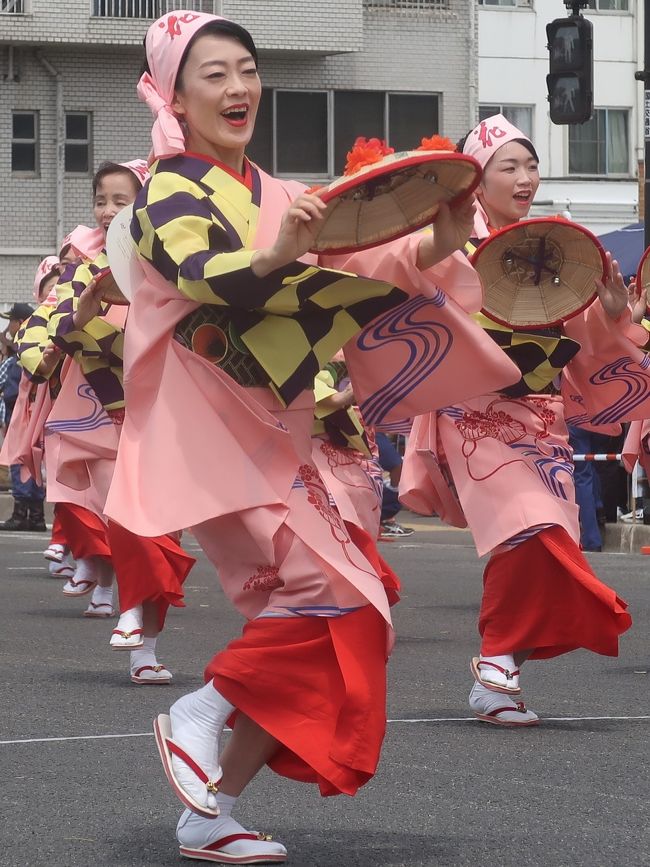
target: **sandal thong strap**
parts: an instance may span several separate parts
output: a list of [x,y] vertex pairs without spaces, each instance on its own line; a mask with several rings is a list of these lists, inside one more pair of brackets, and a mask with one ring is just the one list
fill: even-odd
[[211,781],[205,772],[194,760],[194,759],[171,739],[166,739],[167,746],[170,752],[188,765],[202,783],[204,783],[209,793],[213,794],[217,794],[219,790],[218,785],[222,778],[215,781]]
[[113,609],[112,603],[95,603],[91,601],[89,604],[89,608],[95,609],[106,608],[110,609],[112,613]]
[[480,660],[477,664],[477,668],[479,669],[483,667],[488,666],[496,670],[502,674],[508,679],[511,679],[516,676],[519,676],[520,670],[518,669],[511,671],[489,661]]
[[128,639],[134,636],[143,634],[143,628],[140,628],[127,632],[117,629],[112,630],[112,635],[117,635],[125,639]]
[[527,709],[524,703],[520,701],[516,703],[516,707],[509,706],[505,706],[497,708],[493,710],[485,715],[492,717],[497,717],[500,713],[505,712],[511,712],[528,713]]
[[78,581],[71,577],[69,582],[75,587],[81,587],[82,585],[87,587],[95,585],[96,581],[89,579],[79,579]]
[[225,846],[241,840],[262,841],[269,842],[273,839],[269,835],[249,833],[238,833],[223,837],[204,847],[203,850],[208,851],[218,851]]
[[140,676],[142,672],[147,671],[151,671],[157,673],[161,671],[167,671],[164,665],[158,665],[154,666],[150,665],[145,665],[138,668],[132,675],[136,677]]

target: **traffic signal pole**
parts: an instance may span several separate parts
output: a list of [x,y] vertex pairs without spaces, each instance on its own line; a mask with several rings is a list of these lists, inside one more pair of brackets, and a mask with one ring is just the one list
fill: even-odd
[[635,73],[635,78],[644,83],[644,180],[644,241],[646,249],[650,244],[650,0],[644,0],[644,69]]

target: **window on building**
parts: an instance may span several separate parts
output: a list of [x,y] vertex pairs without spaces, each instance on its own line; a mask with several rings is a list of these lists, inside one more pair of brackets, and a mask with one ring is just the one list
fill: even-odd
[[65,154],[64,159],[65,173],[90,175],[92,165],[91,144],[91,114],[84,112],[65,112]]
[[254,136],[247,151],[251,158],[267,171],[298,178],[324,178],[342,174],[348,152],[358,136],[382,138],[397,151],[411,149],[419,145],[421,139],[438,132],[439,114],[439,98],[437,94],[389,93],[381,91],[297,91],[264,89],[259,107]]
[[423,137],[429,137],[433,134],[438,132],[438,96],[429,94],[401,93],[388,95],[388,106],[389,122],[386,137],[388,144],[397,151],[409,150],[418,147]]
[[24,14],[28,11],[26,8],[26,4],[30,0],[0,0],[0,14]]
[[12,115],[12,130],[11,161],[12,171],[16,172],[36,174],[39,168],[38,164],[39,158],[39,134],[38,113],[33,111],[14,111]]
[[629,12],[629,0],[588,0],[588,8],[599,11],[625,12]]
[[481,104],[479,107],[479,120],[483,120],[496,114],[503,114],[507,120],[520,130],[527,136],[532,139],[533,137],[533,106],[527,106],[507,105],[491,104]]
[[172,4],[168,4],[165,0],[92,0],[92,15],[96,17],[117,17],[154,19],[165,13],[168,5],[174,8]]
[[322,91],[276,90],[275,95],[275,160],[277,173],[301,176],[328,176],[328,92]]
[[426,12],[441,9],[449,9],[449,0],[364,0],[363,5],[365,9],[389,9],[412,10],[420,12]]
[[627,175],[630,170],[629,147],[629,111],[624,109],[596,109],[590,121],[583,124],[569,126],[569,174],[604,175],[612,174]]
[[351,149],[357,137],[361,137],[386,139],[385,122],[385,93],[369,91],[336,91],[334,95],[334,175],[342,174],[346,161],[347,152]]
[[480,6],[481,5],[492,7],[521,7],[532,8],[533,4],[533,0],[478,0]]
[[247,156],[262,168],[269,173],[273,173],[274,169],[273,164],[273,89],[263,88],[256,118],[253,136],[246,150]]

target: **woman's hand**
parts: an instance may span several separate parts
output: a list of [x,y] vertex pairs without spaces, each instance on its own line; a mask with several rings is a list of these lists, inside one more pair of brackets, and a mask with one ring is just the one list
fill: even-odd
[[433,227],[433,234],[423,235],[418,249],[417,266],[419,270],[426,270],[446,258],[457,250],[462,250],[469,239],[473,230],[475,213],[476,208],[474,198],[470,197],[457,205],[451,206],[444,202],[440,204],[438,214]]
[[74,326],[77,330],[81,330],[94,318],[101,312],[102,292],[102,288],[96,277],[91,280],[79,296],[78,305],[73,317]]
[[645,315],[647,307],[647,290],[645,290],[633,279],[627,287],[628,297],[628,303],[632,310],[632,319],[635,323],[640,324]]
[[327,409],[333,410],[344,409],[352,406],[355,404],[355,400],[352,386],[350,383],[345,389],[320,400],[318,405]]
[[256,276],[263,277],[273,271],[299,259],[311,248],[320,225],[326,205],[316,194],[303,193],[293,201],[283,216],[277,238],[272,247],[257,251],[252,258],[251,267]]
[[605,281],[596,280],[595,283],[598,296],[605,311],[611,319],[617,321],[628,305],[628,290],[626,286],[617,261],[612,258],[611,254],[607,251],[606,256],[607,261]]
[[43,353],[42,359],[36,370],[36,374],[42,377],[47,378],[53,373],[61,357],[61,350],[56,346],[52,344],[47,347]]

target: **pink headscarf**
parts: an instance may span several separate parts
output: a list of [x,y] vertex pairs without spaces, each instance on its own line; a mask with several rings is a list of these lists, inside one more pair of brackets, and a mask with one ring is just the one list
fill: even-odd
[[[534,150],[531,140],[520,130],[513,125],[501,114],[497,114],[483,120],[468,134],[463,147],[463,153],[471,156],[477,160],[483,169],[498,150],[506,144],[514,140],[522,140],[528,142]],[[487,215],[480,201],[476,198],[475,231],[479,239],[487,238],[490,234]]]
[[501,114],[496,114],[482,121],[468,134],[463,149],[463,153],[471,156],[477,160],[483,169],[497,150],[506,144],[514,140],[523,140],[527,142],[533,147],[532,143],[529,138],[512,124]]
[[185,139],[179,120],[171,108],[177,75],[185,50],[192,37],[209,22],[227,20],[210,14],[178,10],[162,16],[150,26],[145,39],[146,55],[151,73],[145,72],[138,81],[137,90],[139,99],[147,104],[155,118],[152,129],[153,147],[149,162],[181,153],[185,151]]
[[58,256],[48,256],[42,260],[37,269],[34,282],[33,296],[37,302],[49,304],[52,294],[56,300],[56,291],[53,289],[44,301],[41,297],[41,287],[43,282],[55,272],[58,273],[58,268],[60,261]]
[[130,170],[135,176],[142,187],[150,177],[150,175],[147,161],[142,159],[137,159],[126,162],[119,163],[119,165]]

